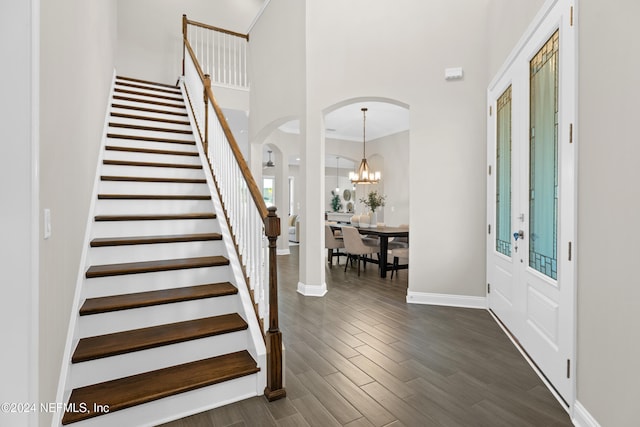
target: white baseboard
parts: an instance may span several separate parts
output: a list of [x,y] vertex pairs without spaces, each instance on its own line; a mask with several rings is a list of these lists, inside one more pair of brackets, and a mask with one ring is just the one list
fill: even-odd
[[573,417],[572,421],[575,426],[580,427],[601,427],[599,423],[596,420],[579,401],[576,400],[573,410]]
[[320,297],[324,296],[327,292],[326,282],[320,285],[306,285],[302,282],[298,282],[297,292],[305,296],[309,296]]
[[487,309],[487,302],[486,297],[477,297],[460,295],[440,294],[407,291],[406,303],[447,306],[468,308]]

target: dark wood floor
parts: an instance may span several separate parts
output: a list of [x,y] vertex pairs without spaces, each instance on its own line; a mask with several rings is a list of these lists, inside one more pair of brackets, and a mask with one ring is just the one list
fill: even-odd
[[329,291],[324,298],[303,297],[296,292],[298,277],[298,247],[292,247],[292,255],[278,257],[280,273],[280,325],[286,345],[286,380],[287,398],[269,404],[264,397],[257,397],[166,424],[165,427],[246,426],[408,426],[571,426],[569,417],[488,313],[482,310],[406,304],[407,270],[401,271],[398,279],[380,279],[371,264],[358,279],[355,268],[343,272],[344,257],[340,268],[327,269],[326,279]]

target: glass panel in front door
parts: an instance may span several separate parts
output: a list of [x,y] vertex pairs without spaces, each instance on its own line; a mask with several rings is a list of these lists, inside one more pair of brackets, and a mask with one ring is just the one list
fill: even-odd
[[529,167],[529,266],[553,279],[557,279],[558,182],[558,83],[559,35],[557,30],[530,62],[530,138]]
[[511,255],[511,85],[497,100],[497,121],[496,126],[497,130],[496,155],[496,251],[510,257]]

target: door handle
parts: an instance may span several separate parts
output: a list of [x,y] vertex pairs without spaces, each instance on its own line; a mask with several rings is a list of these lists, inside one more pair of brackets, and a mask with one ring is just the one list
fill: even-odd
[[513,233],[514,238],[516,241],[520,239],[524,239],[524,232],[523,230],[519,230],[519,231]]

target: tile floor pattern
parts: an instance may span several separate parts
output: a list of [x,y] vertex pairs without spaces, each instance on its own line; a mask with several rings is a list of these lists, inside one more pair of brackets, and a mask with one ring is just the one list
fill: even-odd
[[324,298],[304,297],[296,292],[298,280],[298,247],[292,247],[292,255],[279,257],[280,323],[286,348],[286,380],[287,398],[271,403],[261,396],[168,423],[163,427],[346,426],[387,426],[392,427],[453,426],[544,426],[555,427],[571,425],[570,418],[489,314],[483,310],[406,304],[407,269],[392,280],[378,278],[375,265],[369,265],[358,279],[355,268],[344,271],[344,257],[340,267],[327,268],[326,280],[329,291]]

